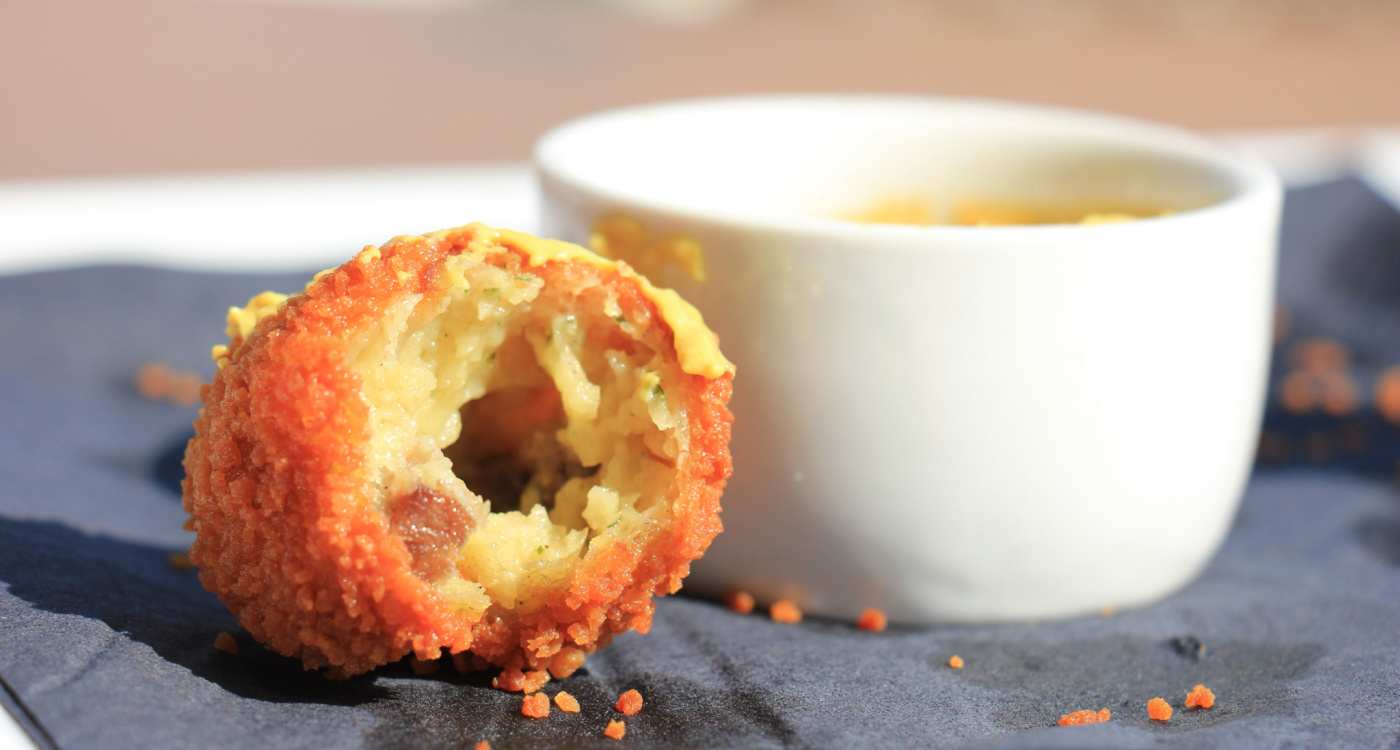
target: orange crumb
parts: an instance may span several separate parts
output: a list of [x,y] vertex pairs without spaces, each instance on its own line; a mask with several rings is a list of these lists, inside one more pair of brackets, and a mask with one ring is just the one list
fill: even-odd
[[1347,369],[1351,364],[1352,359],[1349,350],[1339,342],[1325,339],[1311,339],[1297,342],[1289,350],[1289,360],[1296,368],[1312,372],[1335,372]]
[[1285,435],[1263,430],[1261,434],[1258,450],[1258,456],[1261,460],[1276,463],[1283,463],[1292,459],[1294,451],[1292,441]]
[[1215,697],[1212,691],[1203,685],[1197,683],[1187,695],[1185,699],[1184,706],[1188,708],[1196,707],[1204,709],[1208,709],[1213,707],[1215,701]]
[[616,710],[628,716],[635,715],[642,707],[643,699],[640,693],[636,689],[632,689],[625,692],[620,696],[616,705]]
[[1360,400],[1360,389],[1352,378],[1342,372],[1328,372],[1318,376],[1321,387],[1321,405],[1324,411],[1334,416],[1345,416],[1355,412]]
[[796,604],[787,599],[780,599],[772,604],[770,608],[770,616],[773,621],[788,624],[795,624],[800,622],[803,618],[803,614]]
[[238,642],[227,632],[221,632],[216,638],[213,646],[217,649],[233,655],[238,654]]
[[858,629],[875,632],[883,632],[887,626],[887,618],[884,612],[875,608],[867,608],[860,615],[856,621],[855,624]]
[[1376,407],[1383,417],[1393,423],[1400,423],[1400,366],[1396,366],[1385,369],[1376,381],[1374,394]]
[[1149,716],[1152,720],[1165,722],[1170,720],[1173,712],[1172,708],[1166,701],[1159,697],[1155,697],[1147,702],[1147,708]]
[[1311,412],[1320,400],[1321,396],[1315,373],[1300,370],[1291,372],[1285,377],[1278,389],[1278,397],[1280,404],[1286,411],[1296,414],[1305,414]]
[[1345,423],[1341,426],[1339,432],[1342,449],[1350,453],[1358,453],[1365,450],[1369,442],[1369,431],[1365,422],[1352,420]]
[[170,370],[162,363],[148,363],[139,368],[134,378],[133,385],[139,395],[149,400],[160,400],[165,394],[169,386]]
[[174,374],[167,391],[167,399],[180,406],[192,406],[198,403],[200,399],[200,391],[204,383],[203,378],[198,373],[191,371],[179,371]]
[[424,676],[432,674],[438,671],[441,666],[439,660],[421,660],[414,656],[410,655],[407,660],[409,665],[415,676]]
[[559,708],[564,712],[579,713],[581,709],[578,700],[567,692],[562,691],[555,695],[554,701]]
[[1085,710],[1074,712],[1061,716],[1058,722],[1059,726],[1070,726],[1105,722],[1111,719],[1111,715],[1109,710],[1105,708],[1097,712],[1090,710]]
[[618,720],[613,720],[608,723],[603,735],[615,740],[621,740],[625,734],[625,722]]
[[170,553],[167,558],[168,564],[177,571],[184,572],[191,570],[193,566],[190,557],[188,553]]
[[1116,609],[1111,605],[1106,605],[1101,608],[1101,616],[1107,618],[1114,617],[1116,613]]
[[493,667],[493,665],[478,655],[466,652],[462,652],[452,655],[453,664],[457,671],[463,674],[487,670]]
[[565,646],[553,657],[548,667],[549,673],[557,679],[563,679],[570,676],[585,664],[586,654],[581,648],[570,646]]
[[536,692],[549,682],[550,678],[549,673],[544,670],[538,670],[525,673],[523,677],[522,686],[522,690],[527,694]]
[[136,391],[144,398],[155,401],[160,400],[172,402],[184,406],[191,406],[199,401],[201,387],[205,381],[199,373],[189,370],[174,370],[161,363],[148,363],[140,368],[136,373],[133,384]]
[[951,668],[956,669],[961,669],[965,664],[964,660],[959,655],[955,655],[950,658],[948,663]]
[[548,697],[543,693],[537,692],[524,697],[521,711],[523,715],[533,718],[544,718],[548,716],[550,711],[550,702]]
[[494,688],[510,692],[518,692],[523,690],[525,685],[525,675],[519,668],[509,668],[502,671],[497,677],[493,678],[492,685]]
[[1304,457],[1309,461],[1315,463],[1325,463],[1331,460],[1337,449],[1337,439],[1331,434],[1319,431],[1314,431],[1305,436],[1303,446]]
[[491,750],[491,747],[488,741],[482,740],[475,746],[474,750]]
[[745,591],[737,589],[732,589],[724,593],[723,598],[725,605],[733,611],[740,614],[749,614],[755,609],[755,601],[752,595]]

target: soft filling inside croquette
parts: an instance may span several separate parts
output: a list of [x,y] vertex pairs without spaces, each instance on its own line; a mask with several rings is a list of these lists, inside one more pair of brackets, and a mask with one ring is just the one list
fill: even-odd
[[429,299],[407,294],[390,307],[377,329],[365,333],[351,352],[350,364],[363,379],[373,432],[368,460],[378,483],[380,509],[408,548],[417,575],[434,584],[461,609],[481,613],[493,603],[506,610],[527,611],[566,584],[570,572],[592,546],[613,543],[643,544],[668,521],[672,472],[686,438],[684,413],[662,388],[664,338],[653,324],[649,331],[627,319],[609,287],[550,285],[527,268],[508,270],[455,257],[444,269],[453,291]]

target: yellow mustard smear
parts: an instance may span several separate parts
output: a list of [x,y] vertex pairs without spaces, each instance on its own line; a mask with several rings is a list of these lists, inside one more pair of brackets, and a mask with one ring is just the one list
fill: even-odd
[[600,217],[592,224],[588,245],[591,250],[606,258],[625,261],[641,274],[649,278],[657,278],[667,264],[674,264],[696,282],[705,282],[707,277],[702,246],[694,238],[683,235],[658,235],[642,222],[632,217],[615,213]]
[[959,200],[946,215],[939,215],[931,202],[920,198],[893,197],[880,200],[862,209],[837,217],[859,223],[928,226],[942,225],[987,227],[1002,226],[1073,224],[1088,226],[1125,222],[1171,214],[1172,210],[1143,206],[1123,206],[1088,208],[1081,205],[1035,205],[1023,203],[971,200]]
[[[274,314],[287,299],[289,295],[268,291],[254,296],[244,307],[230,307],[226,319],[226,333],[231,340],[238,339],[246,340],[252,331],[260,321]],[[230,351],[228,345],[216,345],[212,348],[211,355],[219,368],[226,366],[229,360]]]
[[510,230],[493,230],[498,238],[525,252],[531,265],[536,267],[550,261],[562,260],[587,262],[608,270],[615,270],[638,281],[645,296],[657,306],[662,318],[673,331],[675,349],[683,371],[712,379],[735,372],[734,365],[725,358],[718,348],[717,338],[705,324],[700,312],[673,290],[655,286],[645,277],[632,270],[629,265],[605,258],[580,246],[558,240],[546,239]]
[[[735,368],[719,350],[716,337],[705,324],[700,312],[673,290],[656,286],[625,264],[602,257],[580,246],[563,241],[536,237],[525,233],[474,225],[498,241],[509,244],[525,253],[531,266],[537,267],[551,261],[575,261],[589,263],[607,270],[614,270],[638,281],[644,295],[656,305],[663,319],[672,330],[675,350],[683,371],[711,379],[734,373]],[[246,339],[260,321],[276,312],[289,297],[275,292],[263,292],[249,300],[245,307],[230,307],[227,319],[227,333],[230,339]],[[229,362],[230,351],[228,345],[216,345],[210,353],[220,369]],[[378,257],[378,249],[368,248],[355,259],[371,261]],[[317,279],[335,269],[329,269],[316,274]]]

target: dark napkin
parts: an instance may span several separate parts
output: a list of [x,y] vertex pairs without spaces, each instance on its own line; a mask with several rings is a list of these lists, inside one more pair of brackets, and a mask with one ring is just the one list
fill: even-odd
[[[399,664],[344,682],[331,682],[255,645],[216,598],[168,559],[188,544],[178,497],[179,457],[195,410],[140,398],[131,385],[136,369],[153,360],[210,374],[209,346],[222,338],[223,311],[260,290],[299,288],[307,276],[233,276],[102,266],[0,279],[0,697],[44,747],[470,747],[485,738],[495,747],[882,747],[992,745],[999,747],[1243,747],[1400,745],[1400,497],[1390,475],[1400,452],[1396,429],[1372,404],[1362,373],[1400,360],[1400,216],[1354,180],[1292,192],[1286,207],[1280,293],[1293,321],[1278,364],[1280,379],[1289,372],[1288,347],[1319,337],[1346,343],[1361,396],[1347,413],[1269,407],[1270,434],[1298,441],[1361,420],[1368,431],[1357,451],[1295,452],[1256,472],[1231,535],[1207,571],[1186,589],[1158,604],[1115,614],[1056,622],[857,631],[849,623],[810,618],[794,627],[683,596],[661,599],[650,635],[625,634],[572,677],[545,688],[575,694],[584,710],[533,721],[520,715],[520,696],[490,689],[489,672],[460,676],[449,667],[421,678]],[[617,695],[633,687],[646,697],[621,744],[602,737]],[[1054,726],[1063,712],[1106,707],[1113,721],[1075,729]],[[1212,687],[1219,701],[1211,710],[1184,710],[1183,695],[1198,682]],[[1167,725],[1148,721],[1145,703],[1160,695],[1177,709]],[[227,630],[238,640],[237,656],[214,649],[216,635]],[[946,665],[955,653],[967,661],[960,671]]]

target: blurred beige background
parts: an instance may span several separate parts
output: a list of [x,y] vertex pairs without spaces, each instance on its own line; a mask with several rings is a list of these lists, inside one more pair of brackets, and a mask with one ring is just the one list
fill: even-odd
[[1216,131],[1400,124],[1400,2],[1389,0],[528,0],[2,0],[0,9],[0,180],[68,176],[511,160],[525,159],[534,138],[555,123],[590,111],[651,100],[748,92],[859,90],[986,96],[1104,109]]

